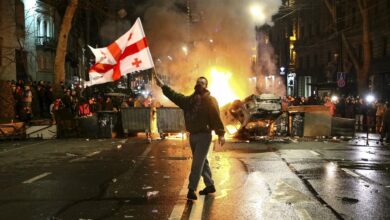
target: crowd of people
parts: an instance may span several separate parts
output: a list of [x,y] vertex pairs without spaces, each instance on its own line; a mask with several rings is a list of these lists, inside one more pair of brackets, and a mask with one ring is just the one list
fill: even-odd
[[141,95],[135,96],[124,96],[114,97],[105,95],[105,93],[99,91],[95,91],[88,95],[82,94],[82,90],[78,87],[72,88],[68,87],[61,83],[63,94],[61,98],[54,98],[53,89],[51,83],[42,81],[36,82],[25,82],[22,80],[16,81],[8,81],[12,89],[15,106],[15,118],[28,123],[33,119],[43,119],[48,118],[52,119],[52,123],[55,124],[55,112],[63,108],[76,117],[82,117],[94,115],[99,111],[120,111],[120,109],[134,107],[159,107],[160,103],[155,100],[151,95],[145,97]]
[[366,131],[378,133],[387,133],[389,128],[390,122],[390,106],[388,101],[378,100],[373,100],[368,101],[362,97],[356,96],[357,97],[351,96],[346,97],[344,96],[339,97],[335,96],[331,97],[329,96],[325,96],[322,98],[314,95],[310,97],[295,97],[289,96],[284,99],[285,105],[289,106],[310,105],[324,105],[328,107],[330,112],[331,116],[338,117],[355,119],[355,131]]
[[[55,125],[55,112],[61,109],[66,109],[75,116],[82,117],[94,115],[99,111],[119,111],[124,108],[139,107],[161,107],[160,103],[150,95],[146,97],[141,95],[135,96],[125,96],[113,97],[105,95],[103,92],[95,91],[87,95],[81,94],[82,90],[78,87],[74,88],[68,87],[61,83],[63,94],[61,98],[55,98],[53,94],[53,89],[51,83],[42,81],[36,82],[28,82],[20,81],[8,81],[12,89],[15,106],[15,116],[18,120],[28,122],[33,119],[50,118]],[[331,116],[355,119],[355,131],[366,131],[380,133],[388,133],[390,122],[390,108],[389,103],[382,100],[375,100],[372,102],[368,102],[361,97],[343,96],[338,98],[327,96],[321,97],[315,95],[308,97],[295,97],[289,96],[282,99],[284,109],[289,106],[310,105],[323,105],[328,106]]]

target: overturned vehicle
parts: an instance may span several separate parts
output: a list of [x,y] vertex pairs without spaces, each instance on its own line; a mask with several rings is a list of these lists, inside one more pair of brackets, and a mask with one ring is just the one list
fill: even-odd
[[[282,114],[282,104],[281,97],[273,94],[262,94],[260,95],[252,95],[242,100],[237,100],[225,106],[221,109],[222,117],[228,133],[236,138],[243,139],[252,139],[257,137],[274,135],[276,132],[281,131],[284,123],[279,121]],[[274,123],[277,121],[278,119],[278,123]]]

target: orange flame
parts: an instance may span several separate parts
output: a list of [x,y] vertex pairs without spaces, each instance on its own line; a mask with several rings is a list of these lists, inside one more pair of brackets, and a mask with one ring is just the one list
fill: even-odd
[[232,79],[232,74],[229,72],[222,71],[215,68],[212,68],[210,72],[208,77],[209,81],[209,85],[208,88],[210,91],[212,96],[214,96],[217,100],[220,107],[221,107],[235,100],[243,98],[244,94],[243,93],[243,89],[242,85],[238,85],[237,81],[233,80]]

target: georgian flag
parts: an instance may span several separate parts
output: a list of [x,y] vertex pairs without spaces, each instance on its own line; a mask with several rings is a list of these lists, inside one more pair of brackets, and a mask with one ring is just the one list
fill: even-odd
[[152,58],[142,26],[140,18],[138,18],[132,28],[109,46],[101,48],[93,48],[89,46],[95,57],[96,63],[89,69],[89,75],[90,81],[85,83],[88,85],[100,84],[118,80],[121,76],[138,71],[153,68],[154,64]]

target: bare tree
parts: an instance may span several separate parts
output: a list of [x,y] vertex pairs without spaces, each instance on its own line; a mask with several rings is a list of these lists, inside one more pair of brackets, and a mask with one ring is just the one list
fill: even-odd
[[[361,63],[358,58],[358,57],[353,49],[350,42],[347,38],[343,30],[340,30],[339,34],[341,35],[342,41],[352,62],[353,65],[357,72],[357,76],[358,92],[359,94],[363,94],[367,92],[368,88],[369,74],[372,57],[371,50],[370,38],[369,21],[369,13],[368,0],[355,0],[358,6],[362,21],[362,41],[363,59]],[[324,0],[325,3],[332,17],[335,26],[337,26],[337,17],[335,8],[336,6],[330,3],[330,0]]]
[[71,0],[68,5],[64,15],[60,29],[55,59],[54,68],[55,77],[54,82],[53,88],[56,96],[60,96],[60,82],[64,82],[66,73],[65,72],[65,59],[67,51],[68,39],[69,34],[71,27],[72,29],[72,24],[73,18],[79,2],[79,0]]

